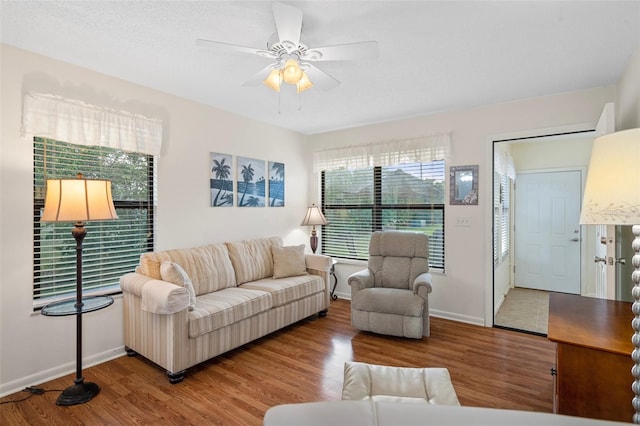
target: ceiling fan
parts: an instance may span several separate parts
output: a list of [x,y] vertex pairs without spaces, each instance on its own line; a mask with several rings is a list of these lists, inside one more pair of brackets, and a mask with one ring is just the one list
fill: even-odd
[[266,50],[236,45],[222,42],[203,39],[196,39],[196,45],[222,52],[255,54],[275,61],[258,71],[242,85],[249,86],[255,86],[262,83],[279,93],[282,83],[294,85],[299,93],[314,86],[327,91],[339,85],[339,81],[312,64],[311,62],[371,59],[378,58],[378,45],[376,41],[369,41],[312,48],[301,42],[302,22],[303,12],[295,7],[281,3],[273,3],[272,8],[276,31],[267,43]]

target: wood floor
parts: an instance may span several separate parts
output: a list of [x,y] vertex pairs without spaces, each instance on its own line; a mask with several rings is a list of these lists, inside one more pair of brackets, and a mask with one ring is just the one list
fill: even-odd
[[[552,380],[550,369],[554,362],[555,345],[543,337],[505,330],[480,327],[432,317],[432,336],[421,341],[376,335],[357,331],[351,326],[348,300],[333,301],[327,317],[313,317],[188,370],[185,381],[175,385],[169,384],[163,370],[141,357],[122,357],[84,370],[85,379],[100,384],[101,393],[86,404],[68,407],[57,407],[54,402],[60,392],[48,392],[42,395],[35,395],[23,402],[0,405],[0,425],[127,425],[131,424],[160,425],[190,424],[225,425],[260,425],[266,409],[277,404],[340,399],[344,362],[350,360],[396,366],[419,367],[431,366],[448,368],[461,405],[552,412]],[[45,389],[62,389],[72,384],[74,374],[39,385]],[[0,399],[5,401],[18,399],[28,395],[25,391]]]

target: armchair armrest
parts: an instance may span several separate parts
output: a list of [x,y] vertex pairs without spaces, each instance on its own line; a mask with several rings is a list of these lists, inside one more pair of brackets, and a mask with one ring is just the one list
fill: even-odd
[[373,286],[373,276],[369,269],[364,269],[353,274],[348,277],[348,284],[351,288],[352,295],[359,290],[365,289]]
[[154,279],[145,275],[137,273],[129,273],[120,278],[120,286],[123,292],[132,294],[137,297],[141,298],[141,309],[152,313],[169,315],[183,310],[187,310],[189,306],[189,292],[186,288],[165,281]]
[[430,273],[426,272],[416,277],[413,284],[413,293],[422,297],[425,298],[427,297],[427,294],[432,292],[432,278]]

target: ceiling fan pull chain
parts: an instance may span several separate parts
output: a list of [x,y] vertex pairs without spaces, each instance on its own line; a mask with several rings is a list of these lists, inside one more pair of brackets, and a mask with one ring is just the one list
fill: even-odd
[[281,96],[282,94],[281,89],[278,93],[278,115],[280,115],[281,111]]

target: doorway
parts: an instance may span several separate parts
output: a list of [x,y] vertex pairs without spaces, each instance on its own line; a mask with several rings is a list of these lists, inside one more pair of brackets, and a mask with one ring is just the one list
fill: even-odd
[[[583,185],[590,157],[594,132],[589,131],[557,135],[494,141],[494,182],[502,182],[501,186],[494,183],[494,326],[545,335],[548,317],[548,291],[559,291],[577,294],[588,295],[592,292],[595,270],[583,260],[591,254],[585,242],[596,238],[592,231],[578,225]],[[495,156],[510,159],[513,168],[512,179],[505,179],[496,168]],[[510,309],[511,315],[499,314],[503,306]],[[509,205],[505,204],[505,193],[510,195]],[[539,240],[540,234],[546,234],[546,240]]]

